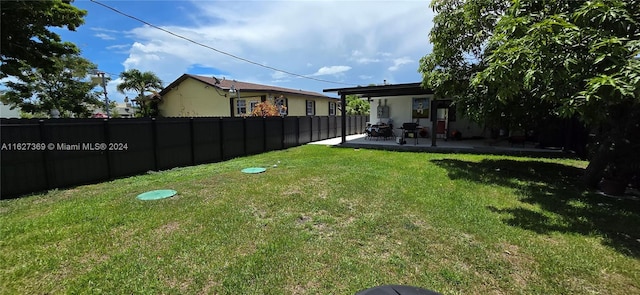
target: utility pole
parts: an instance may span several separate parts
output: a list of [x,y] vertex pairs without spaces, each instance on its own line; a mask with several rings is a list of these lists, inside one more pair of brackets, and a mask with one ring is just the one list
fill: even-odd
[[[236,105],[240,99],[240,89],[235,88],[235,85],[232,85],[229,90],[229,93],[236,93],[237,97],[237,98]],[[233,96],[230,95],[230,115],[231,117],[235,117],[234,113],[235,107],[235,106],[233,103]]]
[[107,117],[108,118],[110,118],[110,113],[109,100],[107,94],[106,83],[105,72],[100,71],[95,69],[94,74],[99,76],[101,78],[101,82],[100,83],[103,88],[105,105],[105,109]]

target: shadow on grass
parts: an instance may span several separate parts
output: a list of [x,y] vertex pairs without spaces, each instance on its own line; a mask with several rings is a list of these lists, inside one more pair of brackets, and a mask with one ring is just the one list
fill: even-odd
[[587,191],[580,183],[580,177],[585,170],[560,164],[537,161],[485,160],[478,162],[473,162],[449,159],[431,161],[448,170],[448,175],[452,180],[461,179],[513,188],[521,196],[520,201],[539,206],[541,211],[520,207],[500,209],[491,206],[487,209],[505,216],[504,222],[512,226],[516,226],[542,234],[553,232],[572,233],[586,235],[602,235],[605,244],[612,247],[622,254],[634,257],[640,257],[640,201],[607,197],[594,192]]

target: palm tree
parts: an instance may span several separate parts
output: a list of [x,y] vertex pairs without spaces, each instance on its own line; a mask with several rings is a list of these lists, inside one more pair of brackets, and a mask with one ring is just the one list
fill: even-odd
[[[157,111],[158,97],[157,93],[163,88],[161,79],[154,73],[149,71],[145,72],[142,72],[136,69],[131,69],[121,73],[120,77],[123,81],[122,83],[118,84],[117,89],[120,93],[124,93],[125,90],[134,91],[138,93],[137,97],[133,101],[139,103],[141,115],[144,117],[157,115]],[[154,94],[150,97],[146,97],[145,92],[151,92]]]

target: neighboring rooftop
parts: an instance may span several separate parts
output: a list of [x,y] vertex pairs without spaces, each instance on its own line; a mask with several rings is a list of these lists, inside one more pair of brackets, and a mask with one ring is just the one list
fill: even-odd
[[243,91],[269,92],[293,94],[314,97],[319,97],[335,99],[335,98],[327,96],[323,94],[309,91],[299,90],[281,87],[259,84],[244,82],[235,80],[231,80],[223,78],[211,77],[188,74],[184,74],[166,87],[159,94],[163,95],[179,84],[187,78],[192,78],[219,89],[227,91],[231,89],[232,85],[236,89]]

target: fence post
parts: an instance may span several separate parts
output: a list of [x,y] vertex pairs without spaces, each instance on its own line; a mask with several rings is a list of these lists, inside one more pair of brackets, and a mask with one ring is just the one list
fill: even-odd
[[337,123],[337,118],[339,117],[335,116],[333,118],[334,125],[333,123],[333,129],[334,129],[333,131],[334,137],[337,137],[338,132]]
[[192,116],[190,119],[190,140],[191,160],[191,165],[194,166],[196,165],[195,160],[195,146],[194,127],[194,119]]
[[245,116],[242,120],[243,139],[243,152],[242,154],[246,156],[247,154],[247,135],[246,118]]
[[341,142],[343,145],[346,141],[346,115],[347,117],[346,110],[346,96],[345,94],[341,94]]
[[295,124],[296,122],[296,145],[294,146],[299,146],[300,144],[300,117],[296,117]]
[[280,119],[282,123],[281,124],[281,135],[282,133],[281,139],[281,143],[280,150],[283,150],[285,147],[285,121],[284,116],[281,116]]
[[105,153],[107,164],[107,175],[108,179],[112,179],[111,162],[110,152],[109,147],[110,143],[109,128],[109,120],[107,119],[103,119],[103,128],[105,143],[107,146],[106,150],[105,148]]
[[267,150],[267,140],[266,129],[267,131],[266,124],[266,117],[262,117],[262,121],[263,131],[263,149],[262,147],[263,152],[266,152]]
[[219,117],[219,122],[218,127],[219,125],[218,135],[218,139],[220,150],[220,159],[223,160],[225,159],[224,154],[224,141],[223,143],[224,135],[224,128],[223,123],[224,125],[224,119],[221,117]]
[[[43,157],[43,165],[45,180],[45,184],[48,190],[53,188],[51,186],[50,188],[49,171],[49,161],[48,156],[49,152],[49,148],[48,148],[44,150]],[[48,136],[46,136],[44,125],[44,120],[40,120],[38,121],[39,125],[39,128],[41,141],[47,144],[47,148],[49,144]]]
[[322,120],[319,116],[315,118],[317,122],[318,129],[317,134],[318,132],[318,140],[323,140],[322,131]]
[[153,149],[154,167],[154,171],[158,171],[158,163],[157,150],[158,146],[157,133],[157,126],[156,118],[151,118],[152,122],[152,131]]

